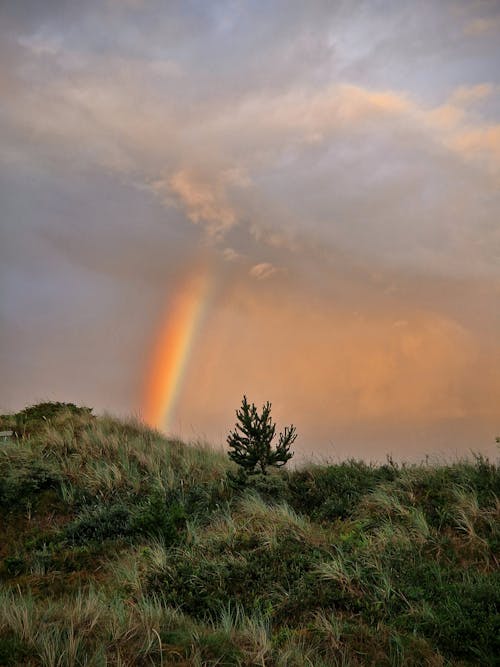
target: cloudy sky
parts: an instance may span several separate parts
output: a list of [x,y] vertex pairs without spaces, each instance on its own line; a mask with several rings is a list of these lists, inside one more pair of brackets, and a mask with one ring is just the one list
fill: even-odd
[[500,5],[499,1],[296,1],[32,0],[3,0],[0,5],[0,411],[14,410],[41,399],[71,401],[118,414],[147,415],[148,389],[165,328],[171,326],[193,276],[202,273],[211,288],[201,294],[171,401],[168,431],[222,443],[244,392],[257,404],[270,399],[279,424],[294,422],[300,434],[295,447],[303,455],[418,458],[426,454],[450,456],[473,450],[495,455],[494,436],[500,434]]

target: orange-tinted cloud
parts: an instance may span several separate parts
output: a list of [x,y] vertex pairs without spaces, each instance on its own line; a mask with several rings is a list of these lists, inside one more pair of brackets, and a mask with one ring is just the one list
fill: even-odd
[[485,165],[493,174],[500,176],[500,124],[488,125],[465,128],[454,134],[450,141],[450,145],[461,155],[467,159],[474,160]]
[[[213,432],[228,420],[243,391],[257,401],[271,399],[279,417],[296,422],[309,443],[328,443],[332,430],[342,425],[347,442],[358,427],[368,442],[377,429],[388,438],[399,426],[407,436],[420,427],[437,434],[437,424],[470,422],[483,435],[498,416],[500,367],[498,297],[500,238],[498,233],[500,164],[495,3],[436,3],[426,12],[399,3],[382,15],[374,3],[360,2],[347,12],[343,3],[288,3],[284,14],[271,3],[138,3],[109,1],[104,11],[94,3],[68,3],[65,12],[56,12],[49,2],[2,3],[0,85],[2,91],[0,185],[6,241],[0,244],[2,280],[1,314],[8,322],[5,384],[19,402],[42,395],[49,367],[53,387],[82,388],[81,374],[67,371],[90,350],[95,361],[86,379],[97,408],[138,410],[131,398],[156,335],[156,322],[179,288],[177,278],[200,246],[212,253],[225,282],[187,365],[191,370],[178,418]],[[465,23],[470,35],[482,38],[461,39]]]
[[248,274],[258,280],[264,280],[270,277],[280,270],[268,262],[264,262],[252,266]]
[[464,26],[464,33],[469,36],[476,37],[480,37],[486,34],[490,34],[500,29],[500,16],[492,16],[490,17],[478,17],[471,20]]
[[257,402],[272,400],[280,417],[299,423],[309,448],[315,437],[321,440],[330,428],[383,424],[388,429],[419,423],[423,426],[449,421],[490,418],[499,412],[500,385],[487,371],[491,358],[478,352],[477,335],[449,317],[400,303],[396,312],[370,308],[369,303],[357,303],[361,310],[356,313],[331,301],[309,297],[303,291],[283,292],[282,287],[270,292],[264,288],[256,295],[241,283],[211,316],[199,348],[193,356],[176,425],[189,425],[189,415],[199,415],[195,423],[203,423],[209,433],[217,433],[216,426],[231,418],[235,402],[244,392]]
[[188,218],[195,223],[206,223],[210,233],[215,234],[228,229],[236,224],[238,217],[236,210],[229,202],[227,189],[231,187],[246,187],[250,181],[238,170],[225,170],[218,173],[212,173],[208,176],[196,172],[196,170],[184,168],[176,171],[170,178],[156,181],[152,184],[152,188],[164,197],[167,202],[178,201],[181,206],[185,208]]
[[450,98],[450,103],[456,105],[469,105],[488,98],[494,92],[495,88],[491,83],[482,83],[470,86],[459,86],[452,94]]

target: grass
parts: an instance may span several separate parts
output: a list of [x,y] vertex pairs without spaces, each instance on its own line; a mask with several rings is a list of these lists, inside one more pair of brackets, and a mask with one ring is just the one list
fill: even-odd
[[500,472],[498,464],[479,457],[438,465],[371,465],[353,460],[330,466],[310,466],[253,478],[245,485],[225,454],[204,446],[171,441],[140,423],[93,416],[91,410],[63,404],[43,404],[0,419],[0,428],[10,426],[17,436],[0,443],[0,665],[180,665],[345,666],[378,665],[497,665],[500,652],[500,575]]

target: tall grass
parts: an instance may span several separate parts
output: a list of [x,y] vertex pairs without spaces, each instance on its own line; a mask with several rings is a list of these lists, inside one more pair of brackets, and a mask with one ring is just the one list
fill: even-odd
[[35,424],[24,421],[24,436],[5,442],[0,449],[0,665],[293,665],[402,665],[494,665],[500,651],[498,625],[500,526],[500,475],[499,466],[480,457],[441,465],[370,465],[352,460],[333,466],[309,466],[234,485],[233,464],[222,454],[205,445],[188,445],[169,439],[133,420],[126,422],[61,408]]

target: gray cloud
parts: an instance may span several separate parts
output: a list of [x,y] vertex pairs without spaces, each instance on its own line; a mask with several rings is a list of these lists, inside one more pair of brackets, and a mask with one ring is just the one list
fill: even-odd
[[[381,342],[388,324],[373,312],[394,312],[394,321],[412,321],[411,312],[422,312],[421,334],[438,351],[447,331],[469,350],[484,347],[496,360],[499,322],[495,307],[500,291],[500,232],[498,227],[500,168],[500,76],[495,65],[500,55],[494,4],[474,7],[469,3],[424,3],[418,12],[412,2],[285,2],[147,3],[110,1],[105,3],[37,2],[3,3],[0,33],[0,164],[2,207],[2,362],[13,382],[0,406],[17,405],[40,394],[53,368],[54,387],[70,391],[75,375],[68,370],[73,353],[76,367],[85,363],[83,350],[93,350],[97,358],[95,377],[88,373],[75,390],[92,403],[92,383],[107,388],[95,394],[99,406],[120,410],[139,410],[144,356],[182,268],[201,254],[211,257],[222,284],[213,308],[216,320],[228,302],[238,311],[238,299],[227,285],[241,285],[241,291],[267,289],[283,302],[283,290],[301,294],[285,316],[300,318],[306,302],[321,310],[334,301],[347,313],[364,312]],[[465,405],[466,384],[485,367],[484,357],[471,354],[469,375],[460,366],[458,404]],[[457,369],[453,358],[442,368]]]

